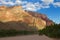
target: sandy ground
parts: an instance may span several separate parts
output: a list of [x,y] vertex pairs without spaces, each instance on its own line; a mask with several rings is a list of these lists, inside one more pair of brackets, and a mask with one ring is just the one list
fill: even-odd
[[49,38],[43,35],[44,36],[34,35],[27,35],[25,36],[21,36],[9,37],[0,38],[0,40],[53,40]]

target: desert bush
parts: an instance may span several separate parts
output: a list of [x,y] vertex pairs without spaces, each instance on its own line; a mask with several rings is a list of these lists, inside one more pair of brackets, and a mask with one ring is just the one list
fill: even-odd
[[42,34],[52,38],[60,38],[60,24],[56,24],[54,25],[48,26],[45,28],[41,30],[39,30],[39,35]]
[[13,30],[15,29],[9,30],[5,30],[1,29],[0,32],[0,37],[6,37],[11,36],[22,35],[27,35],[34,34],[34,31],[30,31],[22,30]]

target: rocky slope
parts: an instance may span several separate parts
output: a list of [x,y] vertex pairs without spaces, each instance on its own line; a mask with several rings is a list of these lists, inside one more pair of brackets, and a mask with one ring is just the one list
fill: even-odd
[[[20,22],[20,23],[22,22],[28,25],[28,26],[30,26],[29,29],[30,27],[37,28],[39,30],[45,28],[45,26],[48,26],[53,24],[53,22],[47,18],[46,15],[43,14],[40,14],[35,12],[31,12],[31,11],[24,11],[21,6],[13,6],[13,7],[0,6],[0,21],[7,24],[6,25],[8,25],[8,26],[6,26],[8,30],[9,28],[14,29],[15,28],[15,29],[22,29],[23,28],[24,29],[24,27],[21,26],[21,25],[19,25],[19,23],[16,23],[16,22]],[[25,28],[27,28],[28,29],[27,25]],[[2,27],[2,30],[4,26]],[[12,22],[14,22],[13,24]],[[8,24],[7,23],[8,22]],[[22,25],[23,25],[23,24]],[[10,25],[11,25],[11,26]],[[1,27],[1,26],[0,27]],[[21,27],[22,27],[22,28]]]
[[54,24],[52,20],[51,20],[44,14],[39,13],[30,11],[26,11],[31,15],[34,16],[34,17],[43,19],[46,23],[46,27],[47,26]]

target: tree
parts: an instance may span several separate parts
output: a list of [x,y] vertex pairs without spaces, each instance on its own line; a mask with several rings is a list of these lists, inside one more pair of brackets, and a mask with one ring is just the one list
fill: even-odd
[[60,25],[58,24],[53,24],[55,25],[48,26],[42,30],[39,30],[39,35],[41,33],[49,37],[54,38],[60,38]]

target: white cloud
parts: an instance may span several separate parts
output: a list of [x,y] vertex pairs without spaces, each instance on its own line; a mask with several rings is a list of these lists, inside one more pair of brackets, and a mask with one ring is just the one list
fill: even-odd
[[26,10],[32,11],[36,11],[37,10],[34,4],[32,3],[28,3],[24,6],[22,7]]
[[39,2],[34,3],[30,2],[26,4],[27,5],[22,6],[24,10],[35,11],[39,10],[43,7],[42,6]]
[[50,8],[49,4],[48,6],[42,6],[42,8]]
[[41,0],[42,2],[47,3],[53,3],[55,1],[53,0]]
[[24,10],[35,11],[39,10],[43,8],[50,8],[50,4],[51,4],[57,7],[60,7],[60,2],[55,2],[54,4],[54,0],[41,0],[42,2],[43,3],[38,2],[32,3],[34,2],[30,2],[19,0],[17,0],[14,2],[10,0],[8,0],[8,3],[7,0],[0,0],[0,5],[3,4],[1,5],[6,5],[6,6],[10,5],[11,6],[18,5],[22,5],[22,6]]
[[4,1],[1,1],[1,3],[5,5],[6,4],[8,3]]
[[60,7],[60,2],[57,2],[52,4],[56,7]]
[[15,2],[16,5],[20,5],[27,4],[29,2],[25,1],[17,0]]
[[[6,0],[3,1],[1,0],[2,4],[5,5],[11,5],[9,6],[18,5],[22,5],[22,6],[24,10],[35,11],[40,10],[42,8],[49,8],[49,6],[43,5],[38,2],[35,3],[31,2],[24,1],[18,0],[15,1],[15,3],[10,0],[7,2],[6,1]],[[25,4],[25,5],[24,6],[24,4]]]
[[44,6],[41,7],[46,8],[50,8],[50,4],[53,4],[54,2],[54,0],[40,0],[42,1],[42,5]]
[[15,4],[20,5],[23,3],[19,0],[16,0],[15,3]]
[[7,5],[11,4],[9,5],[13,6],[15,4],[12,2],[7,2]]
[[35,5],[37,9],[41,9],[42,5],[38,2],[34,3],[34,5]]
[[1,0],[2,5],[7,5],[5,6],[9,5],[13,6],[14,4],[12,1],[6,2],[6,0]]
[[55,0],[42,0],[40,1],[46,2],[50,2],[50,3],[54,1]]

